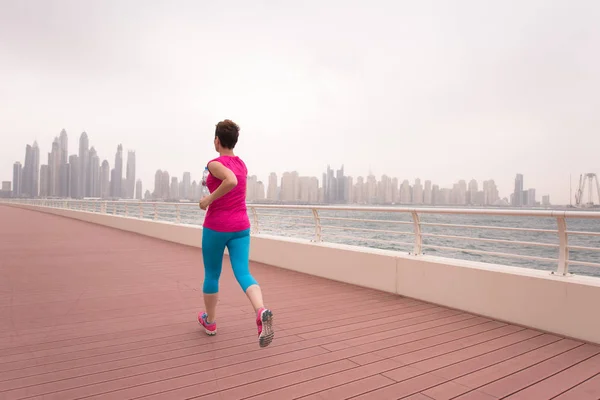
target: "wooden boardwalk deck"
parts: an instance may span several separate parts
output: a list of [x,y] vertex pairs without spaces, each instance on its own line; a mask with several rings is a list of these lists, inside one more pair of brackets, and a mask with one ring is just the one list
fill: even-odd
[[252,268],[275,315],[276,339],[266,350],[258,347],[253,312],[228,267],[224,268],[218,317],[219,335],[208,338],[196,325],[196,314],[201,308],[202,263],[200,250],[37,212],[0,206],[0,399],[238,399],[409,399],[413,400],[470,399],[600,399],[600,347],[384,293],[256,264]]

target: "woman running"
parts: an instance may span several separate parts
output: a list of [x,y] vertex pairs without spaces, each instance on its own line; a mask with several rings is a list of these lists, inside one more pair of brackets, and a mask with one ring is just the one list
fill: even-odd
[[256,320],[260,347],[266,347],[272,342],[274,335],[272,324],[273,315],[271,311],[264,307],[261,289],[249,270],[250,226],[246,205],[246,189],[247,169],[245,164],[239,157],[235,156],[233,150],[238,140],[239,126],[230,120],[223,120],[216,125],[214,145],[220,156],[210,161],[207,166],[209,172],[206,182],[201,182],[208,187],[210,194],[202,198],[199,205],[202,210],[207,210],[203,226],[202,249],[205,274],[203,288],[204,300],[206,311],[199,313],[198,320],[208,335],[215,335],[217,331],[216,322],[216,308],[218,300],[219,283],[225,247],[227,247],[232,268],[237,281],[249,299],[256,313]]

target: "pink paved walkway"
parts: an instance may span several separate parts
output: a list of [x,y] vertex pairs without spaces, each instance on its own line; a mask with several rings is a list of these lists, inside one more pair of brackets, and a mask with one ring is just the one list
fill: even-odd
[[276,337],[270,348],[259,349],[253,313],[228,268],[224,271],[217,337],[206,337],[194,320],[201,305],[202,264],[200,250],[37,212],[0,206],[0,399],[228,399],[409,399],[413,400],[470,399],[538,399],[583,400],[600,398],[600,347],[384,293],[256,264],[251,268],[263,287],[268,305],[275,311]]

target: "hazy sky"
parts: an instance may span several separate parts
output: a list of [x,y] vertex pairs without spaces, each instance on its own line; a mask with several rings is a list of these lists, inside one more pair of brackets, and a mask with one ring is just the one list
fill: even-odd
[[24,159],[25,144],[38,140],[44,164],[53,139],[65,127],[71,153],[77,153],[79,135],[85,129],[102,159],[108,159],[112,168],[117,144],[136,151],[138,176],[151,191],[155,170],[164,169],[180,177],[187,170],[197,179],[205,162],[215,155],[212,143],[215,122],[230,117],[242,127],[237,153],[245,159],[251,173],[266,181],[270,171],[296,170],[302,175],[320,176],[328,163],[337,169],[343,163],[349,175],[384,174],[412,181],[418,177],[447,187],[459,179],[495,179],[503,197],[510,194],[516,172],[525,174],[525,187],[537,187],[538,198],[549,192],[552,202],[568,202],[569,174],[600,171],[600,2],[595,0],[447,1],[402,0],[378,1],[325,0],[317,1],[98,1],[0,0],[0,180],[12,180],[12,162]]

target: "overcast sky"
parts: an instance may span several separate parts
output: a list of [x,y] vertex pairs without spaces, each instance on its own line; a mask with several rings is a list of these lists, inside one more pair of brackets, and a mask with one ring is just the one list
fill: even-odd
[[238,154],[244,158],[251,173],[266,181],[269,173],[296,170],[302,175],[320,176],[328,164],[337,169],[343,163],[349,175],[385,174],[412,181],[418,177],[447,187],[459,179],[495,179],[503,197],[511,194],[515,173],[524,173],[526,188],[535,187],[539,196],[550,193],[552,202],[569,202],[569,174],[600,172],[600,2],[595,0],[447,1],[404,0],[376,1],[329,0],[277,1],[188,1],[126,0],[100,1],[0,0],[0,180],[11,180],[14,160],[23,162],[25,145],[38,140],[44,164],[53,139],[65,127],[71,153],[77,153],[79,135],[85,129],[102,159],[108,159],[112,168],[117,144],[136,151],[138,176],[151,191],[155,170],[164,169],[180,177],[187,170],[197,179],[204,165],[214,154],[212,143],[215,122],[229,117],[242,126]]

